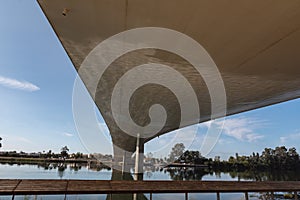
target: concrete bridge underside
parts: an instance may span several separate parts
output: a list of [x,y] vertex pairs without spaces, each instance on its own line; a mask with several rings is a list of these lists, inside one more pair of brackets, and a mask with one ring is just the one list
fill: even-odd
[[[262,107],[297,98],[300,97],[300,0],[264,0],[242,1],[238,0],[228,1],[218,0],[214,1],[206,0],[125,0],[114,1],[110,0],[38,0],[40,5],[77,70],[79,70],[82,63],[92,49],[101,42],[111,36],[126,30],[141,27],[162,27],[175,30],[190,36],[205,48],[216,64],[220,72],[225,85],[227,100],[227,115],[238,113]],[[134,152],[136,147],[136,138],[125,133],[119,128],[112,116],[111,103],[112,90],[121,76],[136,66],[147,63],[158,63],[167,65],[175,69],[187,78],[196,93],[202,115],[196,121],[200,123],[211,119],[211,100],[204,80],[186,60],[170,52],[157,49],[144,49],[130,52],[116,59],[104,73],[98,85],[94,100],[110,130],[114,145],[130,152]],[[130,101],[130,114],[134,122],[142,126],[148,125],[150,119],[148,115],[149,108],[154,104],[161,104],[167,112],[168,116],[164,127],[156,135],[141,140],[141,150],[144,143],[157,136],[179,128],[180,116],[180,109],[179,104],[172,91],[158,85],[146,85],[135,92]],[[123,156],[122,151],[115,150],[115,157],[121,160]],[[86,82],[85,77],[80,77]],[[90,91],[88,84],[86,88]],[[187,122],[185,125],[192,125]]]

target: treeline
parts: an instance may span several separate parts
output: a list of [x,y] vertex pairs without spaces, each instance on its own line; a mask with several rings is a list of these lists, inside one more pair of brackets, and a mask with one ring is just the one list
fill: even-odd
[[258,170],[262,171],[265,170],[296,170],[300,168],[300,164],[299,155],[294,147],[288,149],[284,146],[281,146],[274,149],[270,148],[265,148],[261,154],[252,152],[252,155],[246,156],[239,156],[237,152],[235,156],[230,156],[228,160],[221,161],[219,156],[216,156],[215,159],[210,158],[206,158],[201,155],[199,151],[183,151],[185,152],[176,158],[175,163],[184,163],[201,165],[205,165],[215,171],[226,171],[224,172],[233,171]]
[[99,153],[89,154],[84,154],[80,152],[74,153],[69,153],[69,147],[65,146],[61,148],[61,152],[59,153],[55,153],[51,150],[48,151],[28,153],[21,151],[20,152],[14,151],[0,151],[0,161],[1,159],[8,160],[4,158],[9,158],[13,160],[12,158],[16,158],[15,160],[21,158],[29,158],[26,160],[35,159],[70,159],[75,160],[73,159],[86,160],[94,160],[111,161],[112,159],[112,155],[105,154],[105,155]]
[[294,147],[288,149],[284,146],[273,148],[265,148],[261,154],[257,153],[252,153],[252,155],[246,156],[239,156],[237,153],[234,158],[232,155],[227,161],[215,161],[210,164],[215,169],[222,169],[227,171],[232,170],[240,171],[247,170],[295,170],[299,168],[300,164],[299,155]]
[[60,152],[62,153],[55,153],[50,150],[48,152],[44,152],[28,153],[22,151],[18,152],[14,151],[4,151],[0,152],[0,157],[5,157],[24,158],[58,158],[69,158],[80,159],[87,158],[87,155],[83,155],[85,154],[79,152],[70,154],[69,154],[65,151]]

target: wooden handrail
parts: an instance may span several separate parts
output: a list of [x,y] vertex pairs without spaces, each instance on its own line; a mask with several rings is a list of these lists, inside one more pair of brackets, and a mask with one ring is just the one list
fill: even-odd
[[22,180],[14,180],[0,179],[0,195],[42,195],[65,194],[104,194],[127,193],[218,193],[237,193],[260,192],[293,192],[300,191],[300,181],[264,181],[260,182],[248,181],[121,181],[99,180],[32,180],[28,179]]

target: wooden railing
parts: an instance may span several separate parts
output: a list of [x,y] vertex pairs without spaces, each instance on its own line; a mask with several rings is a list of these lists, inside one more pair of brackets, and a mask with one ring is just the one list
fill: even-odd
[[149,193],[152,200],[152,193],[184,193],[187,200],[188,198],[188,193],[216,193],[216,198],[220,200],[220,193],[244,193],[247,200],[249,192],[267,192],[271,194],[275,192],[294,192],[294,199],[298,198],[297,192],[300,191],[300,182],[296,181],[273,181],[269,182],[239,181],[117,181],[95,180],[32,180],[28,179],[24,180],[8,180],[0,179],[0,195],[12,195],[13,200],[15,195],[55,195],[59,194],[63,195],[74,194],[107,194],[111,196],[113,194],[128,194]]

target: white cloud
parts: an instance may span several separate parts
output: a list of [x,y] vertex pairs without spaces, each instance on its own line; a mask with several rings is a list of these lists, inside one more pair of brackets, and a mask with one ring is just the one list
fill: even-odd
[[13,89],[18,89],[20,90],[32,92],[40,90],[41,89],[37,86],[29,82],[25,81],[21,81],[14,79],[13,79],[6,77],[0,76],[0,85]]
[[231,144],[234,142],[232,140],[228,140],[220,138],[218,141],[218,144],[222,145],[226,145]]
[[280,137],[280,141],[282,144],[292,141],[299,141],[300,139],[300,133],[296,133],[292,134],[285,136]]
[[[214,120],[183,128],[160,136],[159,138],[155,138],[147,143],[146,142],[145,151],[154,153],[154,155],[159,157],[163,155],[166,156],[168,155],[172,147],[177,143],[184,143],[186,149],[195,150],[200,150],[205,156],[205,152],[201,151],[210,146],[208,145],[210,141],[213,146],[215,140],[218,139],[217,143],[222,146],[223,145],[232,145],[237,142],[234,140],[249,142],[255,142],[265,137],[258,133],[257,130],[267,125],[266,121],[259,120],[251,118],[241,117],[230,117],[225,120],[225,124],[223,119],[218,120]],[[228,137],[216,138],[219,132]],[[205,144],[203,143],[206,138]],[[225,154],[228,155],[229,153]]]
[[[203,144],[203,148],[210,147],[202,143],[206,138],[206,142],[215,141],[213,140],[218,139],[218,145],[231,145],[236,142],[234,140],[249,142],[255,142],[265,137],[257,132],[257,128],[258,129],[266,125],[265,121],[242,117],[232,117],[226,119],[224,124],[224,120],[216,120],[210,121],[195,125],[186,127],[166,134],[154,139],[146,144],[147,151],[150,152],[155,153],[155,155],[168,155],[172,147],[177,143],[184,143],[187,149],[201,149]],[[226,137],[215,138],[221,130]],[[208,131],[211,129],[212,132]]]
[[74,135],[70,133],[66,132],[61,133],[65,136],[69,137],[73,137]]
[[240,141],[254,142],[264,137],[263,135],[256,133],[256,131],[255,130],[264,124],[262,121],[259,121],[254,119],[241,117],[242,118],[234,118],[226,119],[224,125],[222,124],[222,120],[221,122],[217,121],[216,122],[212,122],[219,126],[219,128],[223,130],[223,134],[228,135],[226,136],[232,137]]

